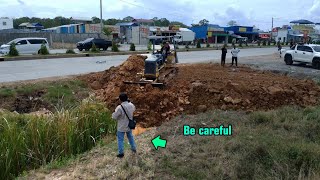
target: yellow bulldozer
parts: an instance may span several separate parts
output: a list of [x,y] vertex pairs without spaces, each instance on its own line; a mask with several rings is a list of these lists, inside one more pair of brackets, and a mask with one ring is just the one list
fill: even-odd
[[125,84],[138,84],[143,85],[150,84],[153,86],[163,86],[165,81],[168,79],[169,75],[175,73],[177,69],[175,66],[176,63],[178,63],[178,58],[176,48],[176,44],[173,40],[173,49],[170,48],[170,51],[167,56],[162,52],[158,50],[155,50],[155,44],[156,40],[169,38],[168,37],[162,36],[149,36],[150,41],[153,43],[152,54],[148,56],[148,57],[145,61],[144,71],[138,74],[142,75],[140,80],[135,82],[131,81],[124,81]]

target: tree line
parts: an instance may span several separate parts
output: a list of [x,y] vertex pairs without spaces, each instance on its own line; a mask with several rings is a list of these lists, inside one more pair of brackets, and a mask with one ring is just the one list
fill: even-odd
[[[17,18],[13,20],[13,24],[14,28],[18,28],[21,23],[29,22],[30,23],[38,23],[42,24],[45,28],[49,28],[74,23],[71,18],[61,17],[63,16],[58,16],[56,17],[51,19],[51,18],[25,17]],[[155,17],[151,19],[154,21],[154,26],[166,27],[170,25],[180,25],[180,27],[184,27],[187,28],[188,26],[181,22],[175,21],[171,21],[165,18],[161,18]],[[126,18],[120,19],[113,18],[109,19],[103,19],[103,24],[108,25],[114,25],[118,23],[129,22],[131,22],[134,18],[130,16],[127,16]],[[100,18],[96,17],[92,17],[92,22],[93,24],[100,23]]]

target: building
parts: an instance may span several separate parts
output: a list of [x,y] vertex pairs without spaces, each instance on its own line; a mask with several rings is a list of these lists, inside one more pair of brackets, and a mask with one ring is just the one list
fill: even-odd
[[12,19],[5,17],[1,17],[0,20],[0,30],[9,29],[13,29],[13,19]]
[[86,33],[85,26],[84,24],[71,24],[67,25],[64,25],[56,27],[55,27],[44,29],[41,31],[49,32],[65,34],[82,33]]
[[240,37],[245,38],[249,40],[250,41],[257,40],[259,37],[259,32],[253,30],[255,29],[251,26],[231,26],[229,27],[225,27],[225,32],[229,32],[229,34],[233,34],[239,36],[237,37],[242,36]]
[[198,26],[194,26],[189,29],[193,31],[194,31],[196,35],[196,39],[200,39],[204,42],[208,41],[210,43],[224,43],[226,42],[231,43],[233,38],[238,39],[245,39],[254,40],[258,39],[259,35],[259,31],[254,31],[254,27],[244,26],[240,26],[220,27],[219,25],[211,24],[207,24],[209,25]]
[[19,25],[19,29],[27,29],[37,31],[44,29],[44,26],[42,24],[38,23],[32,23],[26,22],[24,23],[23,23]]

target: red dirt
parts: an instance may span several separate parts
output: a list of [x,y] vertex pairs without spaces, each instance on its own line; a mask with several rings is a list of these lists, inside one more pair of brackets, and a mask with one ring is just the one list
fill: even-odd
[[130,99],[137,107],[136,115],[141,127],[148,127],[161,125],[163,121],[166,121],[182,112],[189,113],[197,113],[212,109],[253,111],[256,110],[267,110],[286,105],[297,105],[302,106],[315,105],[319,103],[320,89],[312,80],[300,80],[268,72],[258,71],[245,67],[240,67],[236,68],[228,67],[223,68],[216,64],[206,64],[178,65],[178,72],[174,78],[168,82],[163,89],[155,88],[150,85],[144,87],[137,85],[125,85],[122,81],[138,80],[139,76],[136,74],[143,71],[145,56],[133,55],[119,67],[113,67],[101,73],[94,73],[80,77],[88,82],[95,91],[97,97],[105,102],[110,109],[114,109],[118,103],[118,96],[120,92],[127,92]]

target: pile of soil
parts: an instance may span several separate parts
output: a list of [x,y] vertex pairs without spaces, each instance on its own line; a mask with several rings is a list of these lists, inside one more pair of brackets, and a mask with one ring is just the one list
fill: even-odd
[[148,127],[161,125],[163,121],[167,121],[183,112],[192,114],[202,112],[211,109],[234,110],[243,110],[247,111],[262,110],[267,110],[286,105],[297,105],[302,106],[315,105],[319,103],[320,89],[312,80],[300,80],[281,75],[275,74],[270,72],[258,71],[243,66],[238,68],[228,67],[224,68],[216,64],[204,64],[178,65],[178,71],[174,78],[167,82],[166,86],[160,89],[150,85],[144,86],[123,84],[123,81],[132,81],[139,80],[140,76],[136,74],[144,70],[144,64],[145,56],[133,55],[128,60],[118,67],[113,67],[101,73],[93,73],[80,78],[86,80],[95,91],[97,97],[105,102],[110,109],[114,109],[119,103],[118,96],[120,92],[127,92],[132,102],[136,105],[137,109],[135,115],[142,127]]

